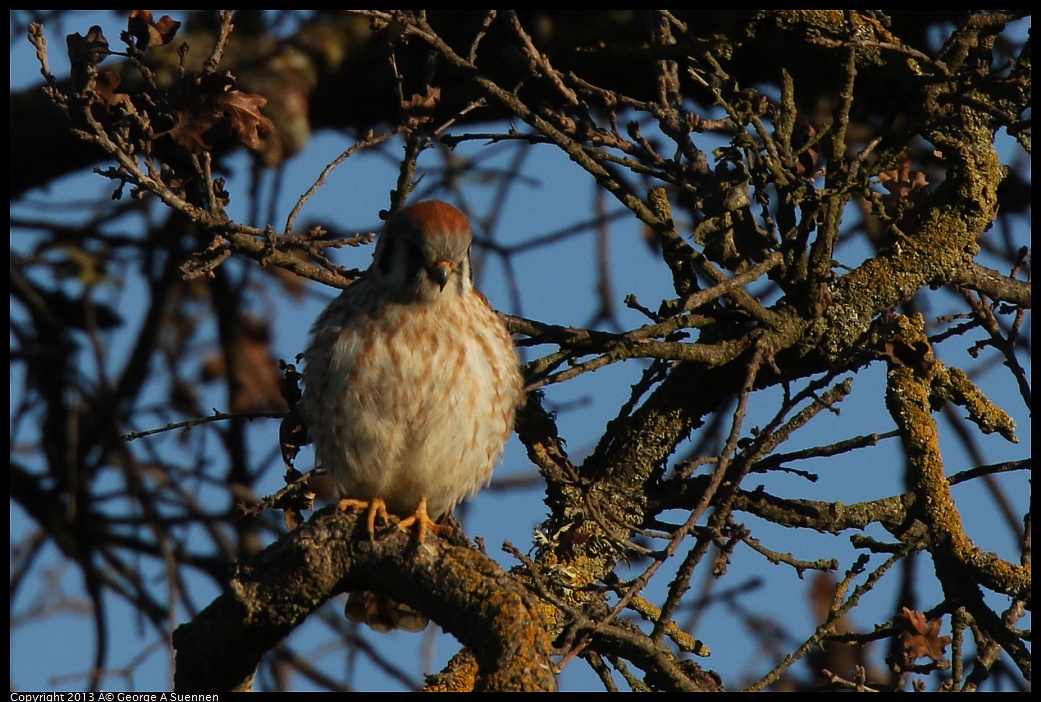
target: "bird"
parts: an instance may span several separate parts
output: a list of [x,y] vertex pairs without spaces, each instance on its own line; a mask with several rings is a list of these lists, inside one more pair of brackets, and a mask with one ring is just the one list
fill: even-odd
[[[388,218],[378,237],[370,268],[328,305],[314,323],[304,357],[304,392],[299,406],[315,447],[316,461],[330,472],[343,510],[364,510],[369,538],[373,538],[377,519],[399,516],[398,528],[414,529],[420,543],[431,533],[444,536],[452,530],[439,522],[463,500],[473,496],[489,482],[514,425],[515,411],[524,391],[521,367],[511,336],[502,320],[474,285],[471,263],[472,228],[465,214],[445,201],[427,200],[404,207]],[[416,631],[424,629],[428,618],[406,605],[373,594],[352,592],[348,595],[347,617],[381,631],[393,628]]]

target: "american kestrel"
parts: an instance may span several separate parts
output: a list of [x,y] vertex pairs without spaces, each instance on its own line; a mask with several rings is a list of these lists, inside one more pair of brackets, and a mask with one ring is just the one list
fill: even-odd
[[[435,522],[488,483],[512,428],[523,385],[518,357],[505,326],[472,281],[470,254],[472,231],[464,213],[442,201],[423,201],[402,209],[387,221],[378,239],[370,269],[328,306],[315,323],[305,359],[302,411],[315,446],[317,460],[329,470],[341,499],[341,508],[365,508],[370,536],[377,516],[398,515],[402,529],[415,525],[421,541],[429,530],[441,534],[446,528]],[[366,593],[351,593],[347,615],[382,630],[392,627],[420,630],[427,620],[409,608]]]

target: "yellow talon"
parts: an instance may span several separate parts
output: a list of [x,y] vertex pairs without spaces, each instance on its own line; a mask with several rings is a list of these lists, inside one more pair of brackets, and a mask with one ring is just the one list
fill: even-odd
[[427,500],[425,495],[421,500],[414,514],[398,522],[398,528],[403,531],[407,531],[411,526],[416,525],[417,531],[417,540],[421,543],[425,540],[428,530],[439,536],[449,536],[452,532],[452,528],[447,525],[442,525],[437,523],[430,518],[427,509]]
[[374,498],[370,501],[366,501],[349,498],[342,498],[338,504],[338,508],[342,511],[347,511],[353,509],[366,512],[366,526],[370,539],[374,539],[375,529],[375,523],[378,515],[385,523],[388,519],[388,514],[385,501],[381,498]]

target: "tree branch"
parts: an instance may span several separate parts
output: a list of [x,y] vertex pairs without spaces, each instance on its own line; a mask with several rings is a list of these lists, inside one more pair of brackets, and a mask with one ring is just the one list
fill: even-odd
[[473,651],[479,665],[475,689],[491,691],[555,691],[550,638],[535,601],[519,583],[482,552],[436,539],[417,545],[412,535],[391,528],[373,540],[358,535],[359,518],[330,507],[315,514],[309,522],[288,534],[247,563],[239,566],[226,591],[190,622],[176,629],[172,638],[177,655],[174,687],[180,692],[249,690],[260,657],[333,596],[348,590],[370,590],[384,593],[423,611]]

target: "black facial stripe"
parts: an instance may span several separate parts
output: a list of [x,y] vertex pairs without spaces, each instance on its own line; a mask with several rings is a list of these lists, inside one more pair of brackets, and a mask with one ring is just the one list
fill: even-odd
[[396,237],[387,237],[384,244],[380,257],[376,262],[377,269],[382,276],[388,275],[392,269],[393,265],[393,260],[397,254],[398,240]]
[[405,275],[405,281],[410,284],[416,281],[424,268],[425,258],[422,251],[415,243],[410,240],[404,240],[405,264],[406,264]]

